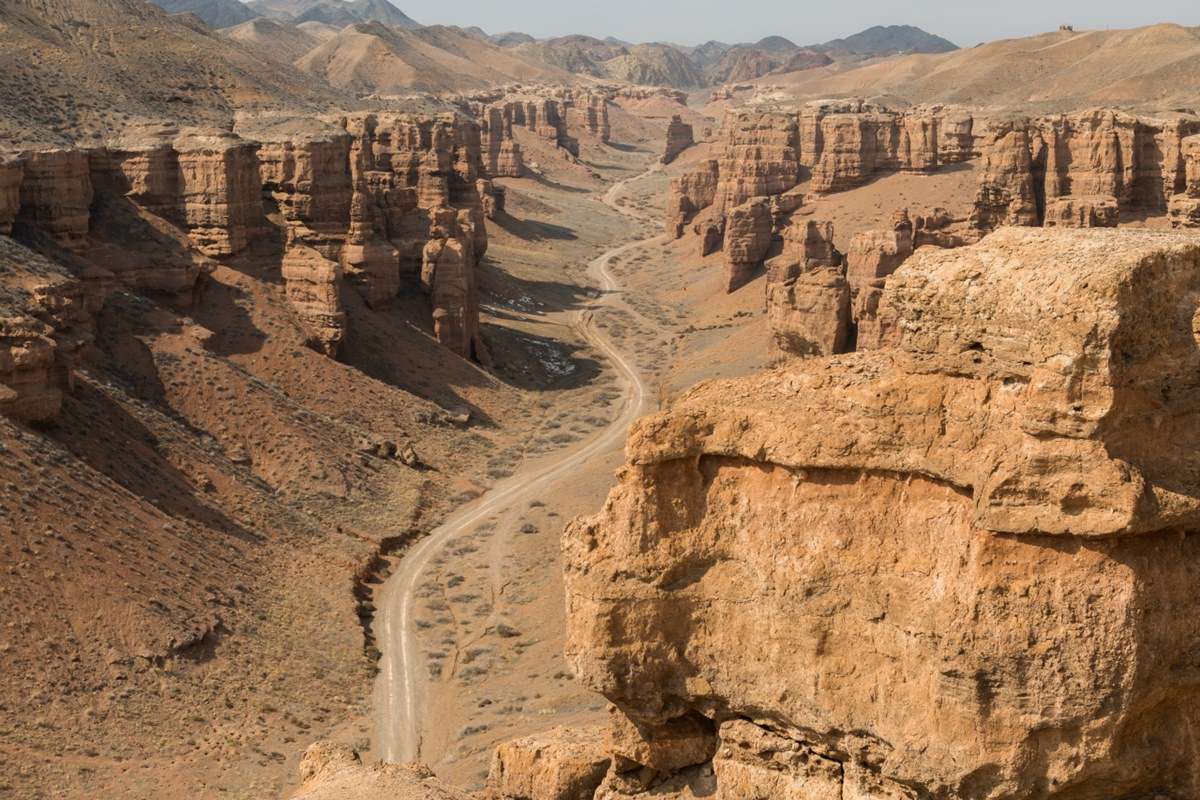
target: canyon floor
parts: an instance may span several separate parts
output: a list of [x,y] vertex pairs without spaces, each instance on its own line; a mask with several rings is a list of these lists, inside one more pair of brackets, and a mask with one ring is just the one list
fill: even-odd
[[[586,149],[578,165],[544,153],[535,177],[504,180],[512,221],[498,225],[488,257],[509,286],[558,284],[562,296],[514,292],[484,283],[485,315],[506,317],[535,341],[545,341],[548,360],[570,351],[562,363],[562,388],[546,392],[546,407],[522,460],[485,495],[457,509],[431,536],[400,555],[397,574],[377,591],[376,637],[384,653],[376,692],[377,732],[371,756],[422,760],[452,783],[478,789],[486,778],[490,753],[498,743],[555,725],[594,723],[605,718],[603,699],[578,687],[563,657],[564,603],[558,542],[564,522],[597,506],[611,486],[629,423],[659,405],[671,386],[728,371],[719,361],[702,368],[684,366],[698,350],[711,349],[710,332],[750,326],[754,312],[721,310],[702,327],[676,296],[690,292],[696,302],[711,307],[719,294],[720,265],[675,258],[660,231],[665,182],[691,162],[659,166],[662,119],[652,112],[636,114],[613,110],[613,144]],[[739,358],[736,370],[751,370],[760,360]],[[535,277],[546,264],[555,280]],[[570,404],[553,402],[562,393],[575,398]]]

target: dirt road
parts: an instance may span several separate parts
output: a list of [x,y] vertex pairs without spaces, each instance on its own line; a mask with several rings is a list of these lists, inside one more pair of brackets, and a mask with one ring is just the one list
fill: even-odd
[[[428,675],[420,648],[414,618],[417,589],[430,563],[450,540],[505,507],[534,498],[586,465],[593,456],[621,447],[630,424],[646,410],[647,389],[628,355],[620,351],[593,323],[594,315],[622,302],[618,285],[608,269],[614,258],[657,237],[650,237],[611,248],[590,262],[588,271],[603,291],[571,320],[580,335],[612,362],[622,385],[623,403],[617,416],[589,439],[503,481],[457,511],[404,554],[397,570],[386,582],[377,601],[376,635],[382,654],[376,690],[376,750],[385,761],[409,761],[420,759],[424,685]],[[605,204],[634,219],[646,219],[643,214],[618,203],[626,185],[661,169],[657,164],[645,172],[612,185],[601,199]]]

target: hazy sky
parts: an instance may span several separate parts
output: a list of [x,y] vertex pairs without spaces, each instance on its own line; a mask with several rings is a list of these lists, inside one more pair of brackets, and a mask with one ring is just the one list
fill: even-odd
[[991,0],[985,3],[978,0],[910,0],[904,3],[886,0],[806,0],[693,0],[689,2],[666,2],[659,0],[462,0],[393,0],[401,9],[423,24],[479,25],[491,34],[515,29],[540,37],[577,33],[616,37],[632,41],[668,41],[693,45],[712,39],[729,42],[752,41],[777,33],[801,44],[812,44],[847,35],[876,24],[912,24],[966,46],[993,39],[1027,35],[1056,28],[1061,23],[1073,24],[1077,29],[1138,26],[1167,21],[1200,26],[1200,0]]

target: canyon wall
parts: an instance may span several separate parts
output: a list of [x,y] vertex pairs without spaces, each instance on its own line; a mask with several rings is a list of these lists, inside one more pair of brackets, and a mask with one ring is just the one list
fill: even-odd
[[[969,160],[977,160],[977,189],[973,202],[954,209],[937,208],[912,215],[901,212],[890,228],[858,234],[846,246],[846,262],[817,271],[767,268],[767,314],[774,347],[779,353],[806,356],[880,347],[885,336],[878,310],[887,277],[920,246],[960,247],[1002,226],[1115,227],[1122,221],[1161,218],[1176,227],[1200,226],[1200,117],[1182,113],[1156,118],[1105,109],[1040,117],[975,117],[968,112],[939,107],[896,112],[858,101],[813,103],[798,110],[737,110],[726,113],[716,158],[672,180],[666,203],[666,231],[674,239],[694,231],[702,255],[724,249],[729,292],[743,286],[759,274],[767,258],[790,248],[786,238],[792,213],[808,200],[807,215],[819,210],[821,196],[851,189],[877,175],[900,171],[929,172]],[[841,297],[846,287],[850,298],[848,321]],[[764,206],[771,208],[770,225],[765,224]]]
[[475,271],[488,243],[484,217],[502,207],[503,197],[485,177],[479,126],[458,114],[358,115],[331,123],[263,121],[244,137],[221,131],[136,129],[100,148],[27,151],[0,158],[0,243],[5,247],[3,359],[0,363],[0,413],[27,420],[52,419],[89,333],[91,315],[102,305],[106,287],[115,282],[186,307],[199,280],[221,260],[236,267],[246,259],[276,265],[285,295],[314,349],[334,357],[347,329],[342,287],[356,289],[369,307],[379,309],[406,291],[427,298],[433,335],[441,344],[463,356],[486,362],[489,356],[480,334]]
[[1189,148],[1184,144],[1200,131],[1200,120],[1189,114],[1154,118],[1103,109],[1035,118],[1011,118],[986,121],[982,134],[983,167],[971,225],[983,234],[1001,225],[1113,226],[1122,216],[1163,216],[1171,210],[1173,198],[1188,193],[1187,165]]
[[561,148],[574,158],[579,156],[579,138],[571,133],[572,129],[584,131],[606,144],[611,134],[608,105],[616,91],[602,88],[571,88],[560,86],[532,86],[514,85],[453,96],[449,99],[464,113],[478,120],[483,134],[482,150],[486,173],[492,177],[521,177],[524,165],[521,147],[513,138],[513,126],[524,128]]
[[582,682],[613,702],[609,770],[595,797],[664,796],[838,798],[1191,798],[1200,787],[1194,735],[1200,627],[1191,598],[1200,567],[1198,428],[1191,410],[1200,394],[1200,355],[1192,326],[1200,293],[1200,247],[1193,237],[1163,232],[1008,229],[957,250],[921,249],[892,274],[879,311],[893,333],[887,349],[796,362],[752,378],[706,383],[633,427],[618,484],[598,515],[570,524],[564,542],[569,624],[567,652]]
[[1157,118],[1105,109],[1040,117],[975,117],[968,112],[940,107],[897,112],[854,100],[808,105],[796,111],[727,111],[719,140],[717,191],[712,201],[703,207],[688,195],[690,176],[674,179],[668,198],[667,233],[679,238],[690,221],[710,206],[715,217],[755,196],[779,195],[807,178],[805,190],[816,196],[848,190],[876,176],[899,171],[928,172],[968,160],[979,159],[979,183],[970,225],[977,238],[1002,225],[1113,226],[1123,216],[1167,216],[1182,226],[1194,217],[1197,195],[1195,176],[1189,179],[1188,164],[1199,158],[1200,117],[1181,113]]

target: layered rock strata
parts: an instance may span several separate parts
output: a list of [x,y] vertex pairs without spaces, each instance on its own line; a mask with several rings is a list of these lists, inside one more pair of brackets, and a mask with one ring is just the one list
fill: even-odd
[[1117,111],[1102,109],[1081,113],[990,121],[983,136],[984,159],[973,227],[984,233],[1002,224],[1035,225],[1110,225],[1122,212],[1156,216],[1169,213],[1173,198],[1187,189],[1187,143],[1200,129],[1200,120],[1190,115],[1163,118],[1143,117]]
[[729,210],[724,231],[724,251],[727,267],[727,291],[733,292],[750,280],[766,258],[772,243],[773,229],[770,200],[759,196]]
[[71,250],[82,250],[86,245],[93,191],[89,165],[89,153],[84,150],[54,149],[22,153],[19,157],[21,164],[18,219],[25,224],[43,231],[61,245]]
[[29,151],[5,157],[0,164],[0,232],[18,229],[79,253],[132,289],[168,295],[185,306],[200,276],[214,268],[214,260],[238,256],[269,227],[267,211],[280,229],[279,269],[287,297],[315,349],[334,356],[346,329],[340,289],[345,281],[359,291],[371,307],[384,307],[402,291],[424,292],[430,303],[429,323],[439,342],[467,358],[488,359],[479,331],[475,269],[488,244],[484,218],[503,209],[503,195],[485,176],[479,126],[458,114],[402,114],[344,119],[337,124],[267,121],[252,139],[216,131],[132,128],[124,137],[94,149]]
[[78,275],[32,251],[7,236],[0,236],[0,415],[27,422],[49,422],[58,415],[64,394],[72,389],[74,371],[94,340],[94,316],[104,302],[105,283],[101,275]]
[[673,115],[667,127],[664,153],[660,160],[664,164],[670,164],[685,150],[694,144],[693,126],[683,122],[679,115]]
[[672,179],[667,200],[665,225],[668,235],[676,239],[683,236],[686,228],[701,211],[713,205],[717,194],[720,169],[718,161],[714,159],[704,161],[700,168]]
[[607,730],[602,726],[581,729],[557,728],[548,732],[504,743],[497,747],[492,756],[484,797],[488,800],[571,800],[592,798],[608,771],[612,758],[608,752],[609,738]]
[[1043,225],[1047,227],[1117,227],[1119,220],[1119,208],[1116,198],[1106,195],[1083,196],[1067,196],[1054,198],[1047,200]]
[[[377,253],[354,226],[351,215],[352,183],[349,166],[350,134],[330,133],[289,138],[266,138],[259,151],[262,194],[275,204],[282,216],[285,232],[281,271],[288,300],[303,322],[311,346],[329,355],[335,355],[344,335],[345,319],[338,290],[346,261],[357,267],[380,260],[391,260],[391,272],[397,272],[395,252]],[[392,288],[398,290],[398,281]]]
[[1195,653],[1200,637],[1192,588],[1200,571],[1200,493],[1194,413],[1200,363],[1192,322],[1200,295],[1200,247],[1192,236],[1138,231],[1006,230],[964,249],[919,251],[890,278],[881,313],[895,321],[890,349],[799,362],[753,378],[704,384],[634,427],[627,446],[628,462],[600,514],[569,525],[564,544],[568,610],[568,656],[584,684],[604,694],[628,721],[614,726],[621,753],[597,795],[844,798],[982,798],[1192,797],[1200,775],[1194,731]]
[[12,231],[12,226],[20,209],[20,190],[24,168],[23,162],[17,158],[0,155],[0,235],[9,235]]
[[1173,227],[1200,227],[1200,134],[1182,139],[1180,151],[1184,164],[1184,183],[1179,192],[1170,198],[1168,208],[1168,216]]
[[352,140],[350,157],[353,192],[351,204],[351,242],[357,249],[344,260],[347,275],[371,305],[378,307],[390,301],[402,285],[419,286],[431,302],[434,332],[439,342],[462,356],[484,361],[488,358],[479,327],[475,269],[487,246],[484,205],[479,190],[485,171],[479,125],[458,114],[444,114],[433,117],[413,115],[362,115],[346,121]]
[[852,347],[850,310],[851,292],[843,256],[833,245],[833,224],[807,220],[795,220],[782,232],[782,252],[767,263],[766,290],[766,314],[774,349],[781,353],[799,356],[827,355],[845,352]]

